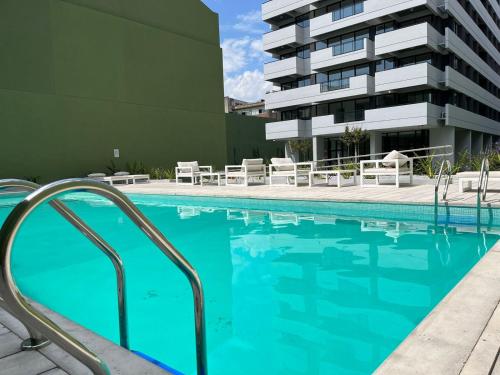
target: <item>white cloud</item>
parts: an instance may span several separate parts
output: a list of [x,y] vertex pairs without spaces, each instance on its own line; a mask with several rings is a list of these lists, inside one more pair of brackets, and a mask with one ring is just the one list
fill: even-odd
[[249,65],[263,65],[266,55],[263,49],[262,40],[260,39],[252,39],[247,36],[240,39],[227,39],[222,42],[221,46],[223,50],[223,54],[224,74],[236,72],[241,70]]
[[245,67],[248,63],[247,58],[248,52],[249,38],[245,38],[241,39],[228,39],[224,40],[221,46],[223,50],[223,58],[224,72],[225,74],[237,71]]
[[263,49],[263,45],[261,36],[265,30],[264,30],[260,11],[256,10],[237,16],[238,21],[232,28],[244,34],[241,38],[230,38],[223,40],[221,46],[223,50],[224,78],[225,95],[247,101],[259,100],[263,98],[265,91],[272,89],[272,84],[264,81],[263,67],[267,54]]
[[224,82],[225,95],[245,101],[256,101],[262,99],[266,91],[269,91],[272,87],[271,83],[264,81],[264,77],[262,72],[258,70],[254,70],[252,71],[244,71],[243,73],[225,77]]
[[237,31],[253,34],[262,34],[265,32],[264,25],[261,14],[260,10],[255,10],[247,13],[238,15],[237,18],[238,22],[232,27]]

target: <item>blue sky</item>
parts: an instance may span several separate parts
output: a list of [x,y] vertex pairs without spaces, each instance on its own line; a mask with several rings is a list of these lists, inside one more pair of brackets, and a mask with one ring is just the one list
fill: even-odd
[[267,29],[266,24],[261,21],[261,6],[262,0],[202,0],[206,5],[219,14],[220,31],[224,60],[224,79],[225,95],[249,101],[262,99],[265,92],[270,89],[270,84],[265,82],[263,78],[263,62],[270,58],[262,51],[262,35]]

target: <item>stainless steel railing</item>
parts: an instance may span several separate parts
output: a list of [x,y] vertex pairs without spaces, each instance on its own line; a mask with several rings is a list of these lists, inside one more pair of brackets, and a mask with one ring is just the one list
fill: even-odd
[[[117,285],[120,344],[124,348],[129,349],[128,330],[128,322],[127,311],[125,273],[121,258],[113,248],[100,236],[87,225],[71,210],[61,201],[54,199],[48,203],[63,217],[86,237],[108,257],[112,263],[116,273]],[[34,191],[40,187],[40,185],[27,181],[14,179],[7,179],[5,180],[0,180],[0,189],[5,188],[15,188],[30,191]],[[41,344],[45,345],[49,343],[47,340],[43,340],[39,337],[31,337],[23,342],[22,347],[25,350],[39,348]]]
[[[407,154],[412,154],[411,158],[415,160],[422,159],[430,156],[431,155],[435,158],[445,158],[453,155],[453,145],[444,145],[442,146],[435,146],[422,148],[403,150],[399,150],[400,153]],[[339,156],[335,158],[317,160],[315,163],[317,169],[328,168],[329,164],[334,163],[336,167],[345,166],[344,162],[350,163],[355,159],[357,164],[359,160],[364,160],[374,158],[380,158],[389,154],[389,152],[385,152],[381,153],[366,154],[355,156],[349,156],[343,157]],[[426,153],[426,155],[418,155],[418,153]]]
[[[441,163],[438,175],[435,183],[434,194],[434,210],[435,224],[437,225],[438,218],[439,202],[439,190],[443,173],[446,173],[446,181],[445,186],[442,197],[443,200],[446,200],[447,195],[451,178],[452,170],[451,163],[448,159],[444,159]],[[444,171],[447,170],[447,172]]]
[[443,173],[446,173],[446,179],[445,188],[443,191],[442,199],[445,200],[447,196],[448,191],[450,182],[451,181],[452,169],[451,163],[448,159],[444,159],[441,163],[440,169],[438,175],[435,185],[435,205],[437,205],[439,201],[439,189],[441,180],[443,176]]
[[481,226],[481,201],[486,199],[487,189],[489,178],[489,161],[488,157],[484,157],[482,161],[480,174],[478,183],[477,192],[477,225],[479,229]]
[[34,328],[63,349],[89,367],[97,375],[108,375],[109,371],[106,365],[95,355],[70,335],[30,305],[18,289],[12,274],[11,263],[12,246],[20,227],[32,211],[41,204],[59,194],[74,191],[87,192],[102,196],[110,200],[118,206],[184,274],[189,280],[193,293],[195,309],[195,326],[197,371],[198,375],[207,375],[206,341],[205,330],[204,301],[202,285],[197,273],[190,264],[163,235],[135,206],[124,194],[112,187],[99,182],[85,179],[70,179],[53,183],[38,189],[29,195],[14,208],[5,221],[0,231],[0,293],[3,297],[5,302],[19,319]]

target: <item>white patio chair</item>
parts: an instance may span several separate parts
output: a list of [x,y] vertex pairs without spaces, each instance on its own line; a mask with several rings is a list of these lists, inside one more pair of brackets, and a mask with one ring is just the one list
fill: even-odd
[[410,178],[410,186],[413,182],[413,169],[414,159],[402,154],[395,150],[391,152],[382,159],[376,160],[365,160],[360,163],[361,186],[365,186],[364,181],[365,177],[370,176],[375,177],[376,185],[380,185],[380,176],[386,176],[395,177],[395,185],[398,189],[400,186],[400,177],[407,174]]
[[[265,185],[266,171],[266,167],[264,163],[262,157],[258,159],[243,159],[242,165],[227,165],[225,168],[226,181],[226,185],[243,186],[248,186],[249,179],[261,181]],[[229,182],[234,180],[234,183]]]
[[[175,168],[176,178],[176,184],[195,185],[200,178],[200,174],[205,172],[212,173],[212,166],[199,166],[197,161],[193,161],[191,162],[178,162],[177,165],[179,165]],[[182,182],[182,179],[188,179],[190,182]]]
[[[293,180],[293,184],[297,187],[299,178],[304,178],[308,181],[310,172],[313,171],[313,162],[306,162],[294,163],[291,158],[272,158],[269,167],[269,177],[270,185],[290,185]],[[277,177],[287,182],[284,184],[279,184],[273,183],[273,178]]]

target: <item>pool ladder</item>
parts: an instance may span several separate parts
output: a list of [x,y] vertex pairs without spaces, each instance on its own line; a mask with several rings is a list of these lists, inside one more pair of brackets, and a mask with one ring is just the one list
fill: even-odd
[[482,206],[481,202],[486,200],[487,190],[489,179],[489,172],[490,166],[488,157],[486,156],[482,160],[480,173],[477,190],[477,197],[476,201],[477,207],[477,225],[479,229],[481,226],[481,210]]
[[451,182],[452,169],[450,161],[446,159],[441,162],[441,163],[437,179],[435,183],[434,196],[434,207],[435,223],[437,224],[438,219],[439,199],[439,190],[442,177],[443,179],[443,174],[446,173],[446,181],[442,196],[442,200],[446,200],[450,182]]
[[25,325],[31,337],[22,343],[24,350],[37,349],[48,344],[50,340],[84,364],[96,375],[109,375],[110,371],[106,364],[95,354],[32,306],[20,292],[12,275],[11,262],[12,246],[21,225],[35,208],[47,201],[60,214],[104,253],[113,264],[117,280],[120,340],[121,347],[129,348],[125,284],[125,274],[120,256],[107,242],[87,225],[71,210],[62,202],[53,198],[58,194],[72,192],[87,192],[102,196],[115,203],[148,238],[182,271],[189,281],[193,292],[195,313],[197,375],[207,375],[206,334],[205,325],[203,289],[198,274],[190,264],[126,196],[116,189],[103,183],[86,179],[72,179],[55,182],[43,187],[27,181],[10,179],[11,180],[0,180],[0,188],[16,188],[32,192],[26,198],[16,205],[5,221],[0,231],[0,306],[8,311]]

